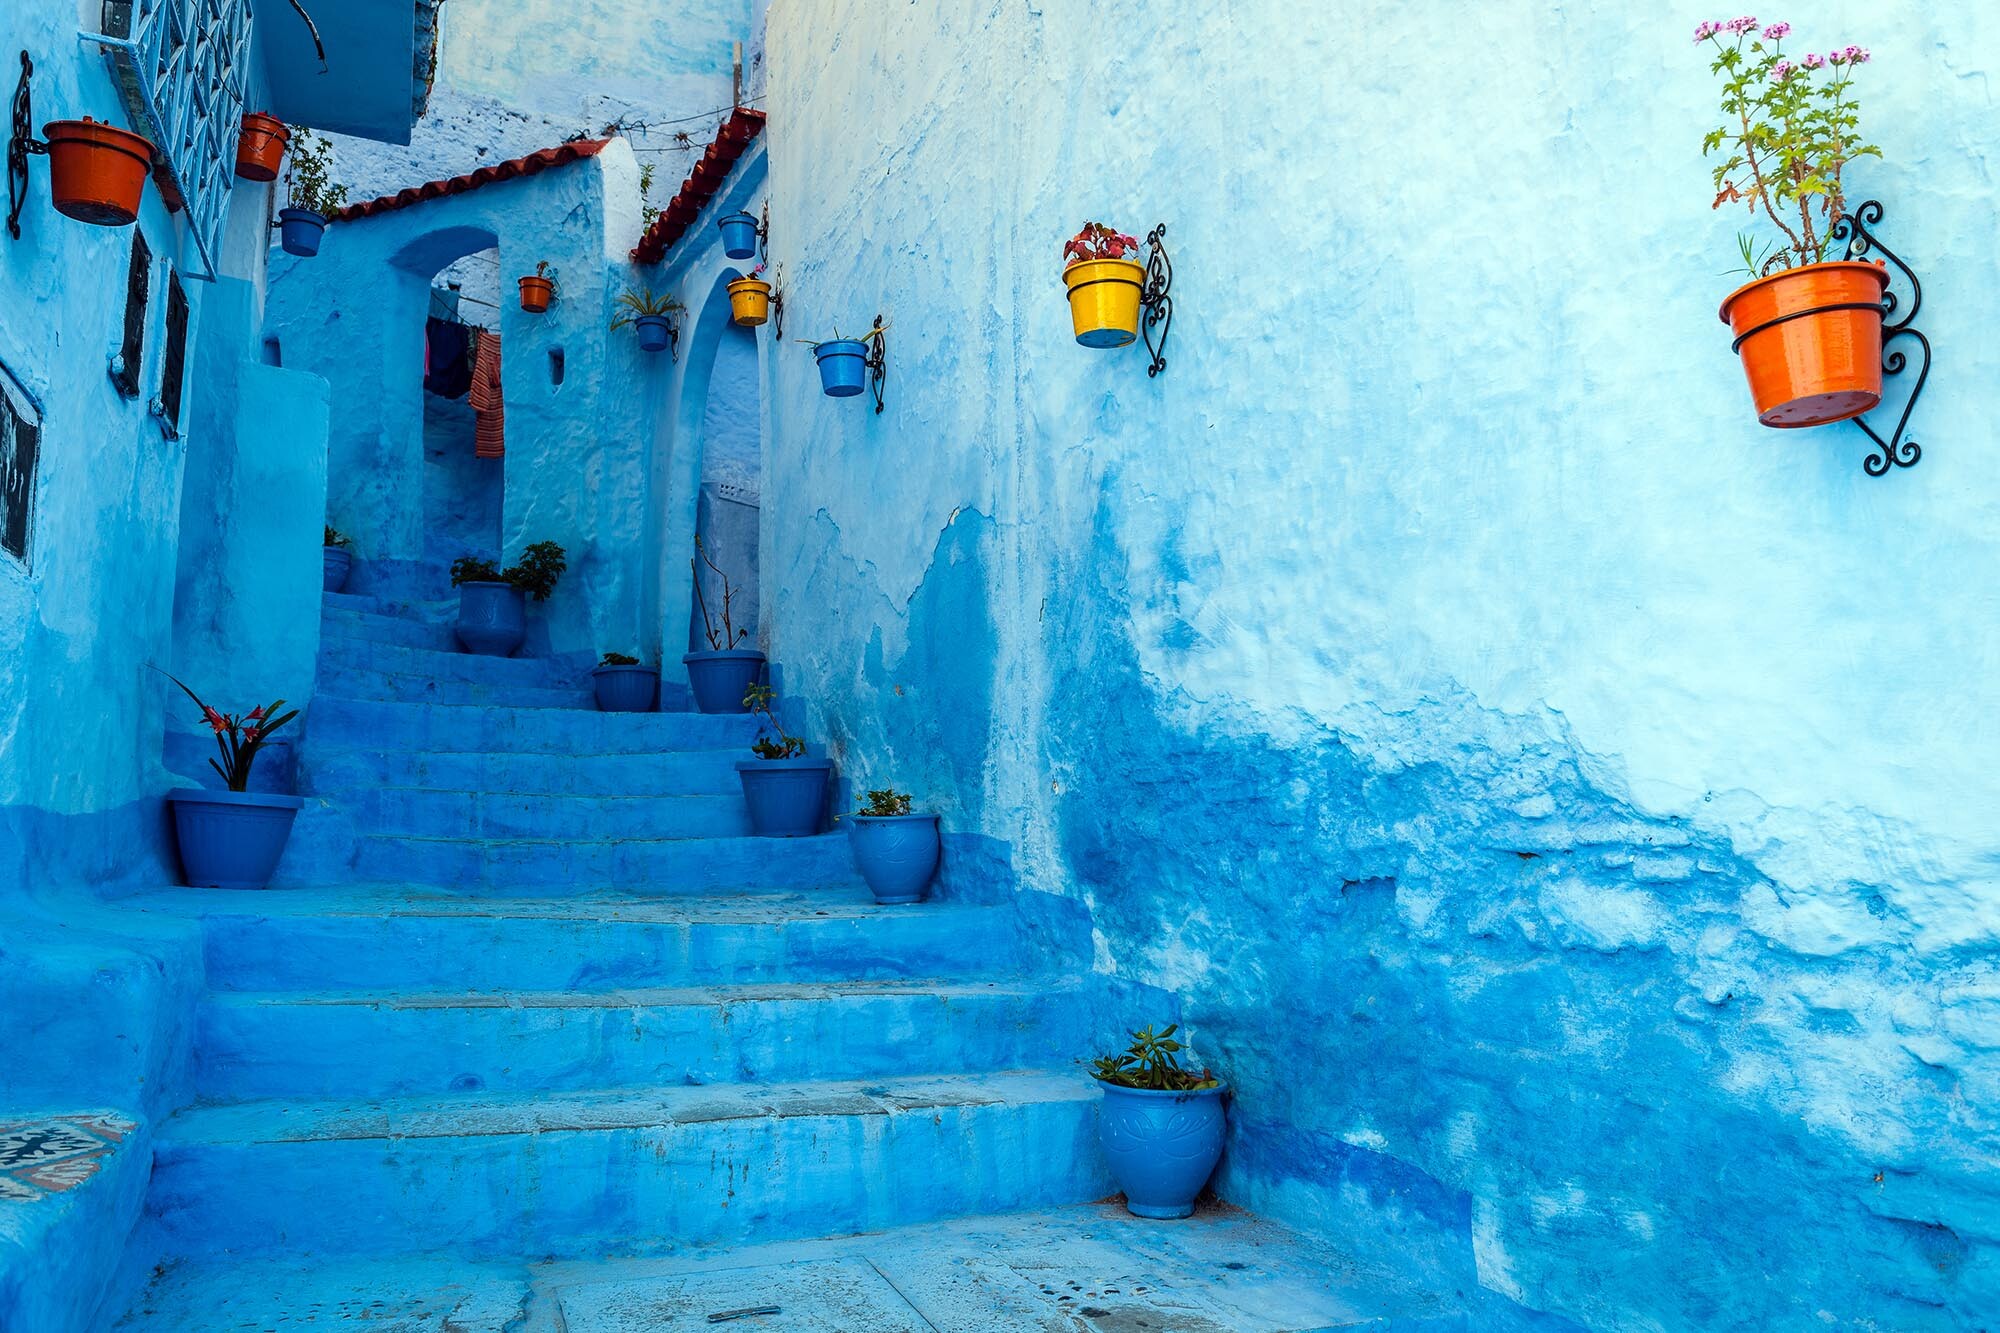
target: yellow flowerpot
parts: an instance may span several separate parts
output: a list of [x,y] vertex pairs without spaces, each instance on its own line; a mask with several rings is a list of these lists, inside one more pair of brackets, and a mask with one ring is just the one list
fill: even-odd
[[1137,336],[1145,268],[1137,263],[1119,258],[1078,262],[1065,270],[1062,277],[1068,288],[1076,340],[1085,347],[1114,348],[1131,344]]
[[772,288],[769,283],[755,278],[741,278],[729,283],[727,287],[730,298],[734,323],[747,326],[757,326],[767,322]]

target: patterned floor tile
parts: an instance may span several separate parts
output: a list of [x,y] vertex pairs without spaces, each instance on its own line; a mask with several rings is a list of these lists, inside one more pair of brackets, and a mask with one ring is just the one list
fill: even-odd
[[94,1176],[105,1157],[135,1128],[134,1122],[109,1114],[98,1113],[0,1123],[0,1200],[28,1202],[73,1188]]

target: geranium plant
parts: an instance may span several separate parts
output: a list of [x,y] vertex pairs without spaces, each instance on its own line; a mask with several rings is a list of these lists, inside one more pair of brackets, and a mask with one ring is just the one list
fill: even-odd
[[288,202],[291,207],[329,216],[345,204],[348,194],[346,186],[333,182],[331,175],[331,142],[303,126],[292,126],[291,161],[288,178]]
[[169,678],[201,709],[202,721],[214,731],[221,759],[210,759],[211,766],[224,780],[230,791],[245,793],[256,757],[271,735],[297,717],[299,710],[283,711],[285,701],[280,699],[242,715],[225,714],[208,705],[184,683],[169,674]]
[[616,652],[608,652],[602,655],[601,666],[634,666],[639,665],[639,658]]
[[1715,209],[1739,202],[1775,227],[1780,237],[1738,236],[1743,266],[1752,277],[1825,260],[1833,229],[1846,211],[1841,179],[1843,169],[1858,157],[1881,157],[1879,148],[1862,140],[1853,85],[1859,66],[1870,61],[1869,50],[1852,45],[1825,53],[1786,54],[1784,45],[1792,30],[1788,22],[1760,25],[1755,17],[1745,16],[1727,21],[1705,21],[1695,29],[1695,42],[1715,48],[1711,71],[1723,80],[1721,109],[1726,121],[1704,139],[1704,156],[1727,154],[1714,171]]
[[775,692],[768,686],[760,683],[752,685],[746,693],[744,703],[747,710],[762,717],[759,736],[751,749],[760,759],[777,760],[804,757],[806,749],[805,742],[800,738],[786,734],[774,711]]
[[1151,1026],[1133,1033],[1133,1043],[1126,1051],[1094,1060],[1092,1073],[1100,1080],[1120,1086],[1138,1089],[1184,1092],[1204,1090],[1220,1086],[1220,1081],[1206,1067],[1197,1072],[1181,1065],[1179,1055],[1185,1044],[1173,1038],[1179,1027],[1175,1023],[1156,1033]]
[[538,602],[547,600],[567,566],[564,549],[558,543],[543,541],[525,547],[520,562],[504,570],[498,569],[494,561],[479,557],[465,556],[454,561],[449,572],[453,587],[470,582],[505,582],[531,596]]
[[1077,235],[1064,245],[1065,269],[1078,263],[1101,260],[1129,260],[1139,247],[1139,242],[1135,237],[1115,231],[1098,222],[1087,222]]
[[867,803],[855,811],[858,815],[883,818],[910,815],[912,808],[912,799],[909,794],[890,789],[880,789],[867,792]]

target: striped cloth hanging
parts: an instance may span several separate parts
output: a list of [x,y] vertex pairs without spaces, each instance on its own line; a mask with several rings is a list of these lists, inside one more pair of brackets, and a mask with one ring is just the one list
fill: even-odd
[[504,456],[504,406],[501,383],[501,346],[498,334],[475,326],[472,331],[475,344],[472,377],[468,401],[475,414],[475,455],[480,458],[500,458]]

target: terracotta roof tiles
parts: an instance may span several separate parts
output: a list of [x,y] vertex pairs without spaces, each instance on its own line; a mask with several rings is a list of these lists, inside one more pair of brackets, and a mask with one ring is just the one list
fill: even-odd
[[332,215],[334,221],[349,222],[409,207],[428,200],[462,194],[494,183],[536,175],[553,168],[596,156],[611,140],[600,139],[575,141],[482,168],[468,174],[431,182],[372,200],[347,206]]
[[763,129],[767,118],[763,112],[737,107],[731,112],[672,200],[664,208],[630,254],[635,263],[648,264],[659,263],[694,222],[722,184],[740,156]]

